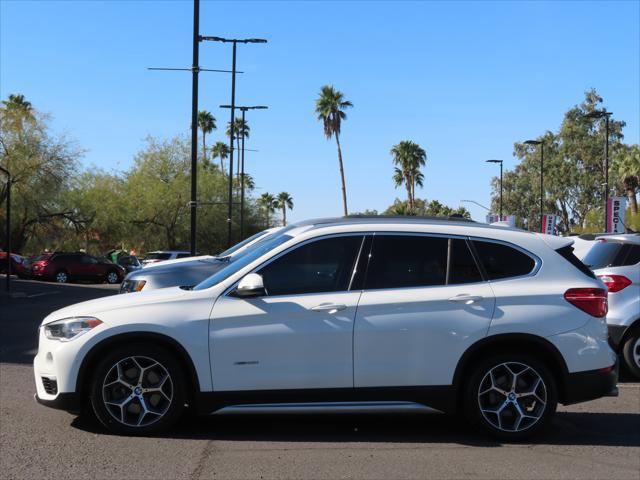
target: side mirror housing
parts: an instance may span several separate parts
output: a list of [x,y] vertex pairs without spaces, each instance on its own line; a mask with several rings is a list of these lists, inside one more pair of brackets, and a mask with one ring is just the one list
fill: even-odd
[[262,276],[256,273],[250,273],[241,279],[236,289],[235,294],[236,296],[244,298],[262,296],[266,295],[266,290],[265,290]]

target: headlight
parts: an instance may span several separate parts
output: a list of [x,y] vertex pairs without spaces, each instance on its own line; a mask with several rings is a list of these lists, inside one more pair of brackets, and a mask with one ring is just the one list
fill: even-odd
[[53,322],[44,326],[45,336],[48,338],[63,341],[69,341],[87,332],[103,323],[101,320],[93,317],[72,317]]
[[120,289],[120,293],[125,293],[138,292],[142,290],[146,284],[146,280],[125,280],[122,284]]

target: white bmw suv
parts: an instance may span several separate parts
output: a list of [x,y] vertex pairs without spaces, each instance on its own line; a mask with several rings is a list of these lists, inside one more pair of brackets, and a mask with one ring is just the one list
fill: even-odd
[[285,227],[279,235],[235,257],[227,266],[191,290],[175,287],[84,302],[52,313],[42,323],[34,369],[38,403],[77,412],[87,406],[110,431],[125,434],[152,434],[166,429],[178,420],[186,407],[200,414],[265,411],[412,410],[463,412],[475,427],[505,440],[519,439],[541,430],[554,414],[557,403],[568,404],[617,394],[617,357],[607,343],[607,293],[603,284],[571,254],[571,240],[460,220],[440,220],[405,217],[347,217],[306,222]]

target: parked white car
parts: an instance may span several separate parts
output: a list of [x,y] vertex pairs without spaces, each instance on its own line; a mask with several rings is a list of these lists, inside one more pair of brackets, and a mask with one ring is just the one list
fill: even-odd
[[607,317],[611,343],[616,351],[620,354],[629,370],[636,378],[640,380],[640,234],[625,234],[598,238],[583,260],[607,286],[609,291],[609,309]]
[[617,357],[607,342],[607,294],[604,285],[571,254],[571,240],[471,222],[401,217],[349,217],[299,224],[246,252],[193,289],[171,288],[93,300],[58,310],[45,318],[39,331],[39,352],[33,361],[38,403],[75,412],[87,403],[104,426],[115,433],[145,435],[167,429],[179,419],[186,405],[199,414],[235,412],[418,409],[431,412],[463,412],[476,428],[507,441],[532,435],[549,423],[558,403],[569,404],[617,394]]
[[169,251],[155,251],[146,253],[143,258],[141,262],[143,268],[154,264],[160,262],[191,257],[190,252],[186,251],[178,251],[173,250]]

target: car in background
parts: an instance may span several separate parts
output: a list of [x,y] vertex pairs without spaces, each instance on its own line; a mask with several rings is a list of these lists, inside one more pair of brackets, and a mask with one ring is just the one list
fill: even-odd
[[100,259],[82,252],[56,252],[49,254],[44,254],[35,258],[31,262],[31,276],[36,279],[51,280],[61,283],[77,280],[109,283],[114,284],[121,282],[125,276],[125,269],[105,259]]
[[132,272],[137,271],[143,268],[141,263],[138,258],[134,255],[123,256],[119,257],[116,263],[125,269],[127,274]]
[[120,287],[120,293],[131,293],[175,286],[194,286],[215,273],[243,252],[280,231],[283,227],[277,227],[258,232],[216,256],[202,256],[163,261],[151,264],[142,269],[127,275]]
[[607,321],[611,343],[615,351],[620,354],[629,370],[636,378],[640,380],[640,234],[631,234],[611,235],[596,239],[593,246],[582,261],[608,286],[608,296],[609,310],[607,316]]
[[[26,258],[13,252],[10,256],[11,262],[11,273],[18,276],[20,278],[29,278],[29,271],[27,267],[28,263]],[[7,252],[0,251],[0,274],[6,274],[8,270]]]
[[141,263],[143,267],[156,263],[164,261],[184,258],[192,256],[190,252],[186,251],[154,251],[152,252],[147,252],[142,259]]

